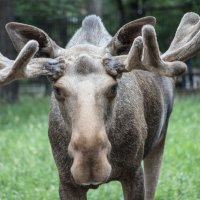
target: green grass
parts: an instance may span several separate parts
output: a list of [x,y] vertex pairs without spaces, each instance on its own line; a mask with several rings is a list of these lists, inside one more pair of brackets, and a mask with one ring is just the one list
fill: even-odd
[[188,97],[176,98],[173,113],[170,120],[167,138],[165,151],[163,165],[161,172],[156,199],[161,200],[200,200],[200,138],[200,95],[195,97]]
[[[22,98],[16,105],[8,105],[4,104],[0,106],[0,200],[58,200],[58,180],[57,171],[52,156],[47,134],[48,112],[49,102],[49,98]],[[164,159],[156,195],[156,200],[200,200],[200,109],[200,96],[188,97],[176,98],[173,114],[170,121],[168,134],[166,144]],[[101,186],[96,190],[89,191],[88,196],[89,200],[122,200],[122,193],[120,183],[115,182]]]

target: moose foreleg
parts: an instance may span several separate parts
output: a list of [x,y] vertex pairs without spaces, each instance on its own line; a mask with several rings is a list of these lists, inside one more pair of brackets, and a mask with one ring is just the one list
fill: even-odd
[[144,167],[145,191],[145,200],[154,200],[154,197],[158,180],[161,165],[162,161],[163,154],[164,148],[165,138],[164,138],[159,142],[160,143],[153,148],[153,149],[147,156],[144,160]]
[[86,193],[87,193],[87,189],[81,188],[76,187],[71,184],[60,184],[59,190],[60,200],[87,200]]
[[144,185],[143,172],[142,167],[139,167],[137,171],[133,173],[132,171],[128,173],[125,179],[121,181],[124,196],[124,200],[144,200]]

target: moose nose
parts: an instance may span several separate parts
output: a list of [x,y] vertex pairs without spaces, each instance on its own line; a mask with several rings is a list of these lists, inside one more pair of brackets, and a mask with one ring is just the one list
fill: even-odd
[[75,157],[71,169],[71,173],[74,180],[77,184],[82,185],[98,185],[107,181],[111,173],[111,166],[108,161],[107,158],[95,158],[95,161],[87,162],[88,157],[80,158],[80,159]]
[[108,160],[109,155],[111,150],[111,145],[107,137],[105,130],[101,131],[96,131],[92,134],[87,134],[81,131],[72,133],[72,137],[68,147],[68,154],[72,157],[73,161],[71,168],[71,174],[75,182],[80,185],[97,185],[107,181],[111,173],[111,166]]
[[76,184],[88,186],[89,185],[98,185],[107,181],[110,176],[111,172],[111,166],[107,158],[107,153],[103,152],[97,152],[99,153],[93,155],[89,155],[78,152],[76,155],[76,153],[74,154],[73,163],[71,167],[71,173],[73,178],[76,183]]

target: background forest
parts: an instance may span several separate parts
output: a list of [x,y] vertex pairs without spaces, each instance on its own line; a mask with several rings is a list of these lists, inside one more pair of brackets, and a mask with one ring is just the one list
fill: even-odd
[[[168,47],[175,33],[177,27],[184,13],[193,11],[198,13],[200,9],[200,4],[198,0],[120,0],[72,0],[42,0],[38,1],[32,0],[0,0],[0,45],[1,53],[6,56],[13,59],[16,57],[16,53],[5,30],[5,25],[7,22],[14,21],[30,24],[39,27],[48,33],[60,46],[64,47],[75,32],[81,25],[81,22],[84,17],[89,14],[95,14],[100,16],[109,32],[113,35],[123,25],[128,22],[141,17],[149,15],[155,16],[157,20],[156,30],[161,52],[164,52]],[[17,82],[5,87],[0,87],[0,94],[1,100],[3,99],[7,102],[13,102],[17,101],[19,95],[20,85],[24,86],[24,84],[31,82],[29,81]],[[41,84],[45,88],[44,94],[49,94],[50,89],[48,81],[43,78],[37,79],[37,83]],[[200,65],[200,57],[198,56],[192,60],[193,65],[199,67]]]

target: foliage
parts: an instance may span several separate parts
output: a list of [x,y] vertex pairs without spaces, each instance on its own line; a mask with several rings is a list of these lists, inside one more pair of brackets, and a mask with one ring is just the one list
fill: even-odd
[[[0,107],[0,150],[1,154],[0,159],[0,199],[3,200],[45,200],[43,199],[53,200],[58,199],[58,180],[57,171],[52,157],[47,135],[47,122],[48,104],[49,98],[23,98],[15,105],[4,105]],[[169,126],[163,165],[157,191],[156,200],[170,200],[179,199],[196,200],[200,199],[200,173],[199,175],[200,151],[199,141],[200,135],[199,128],[200,96],[194,97],[177,97],[175,101],[175,105]],[[98,188],[98,190],[90,190],[88,196],[90,200],[97,200],[101,199],[118,200],[122,200],[122,193],[121,186],[116,182],[114,183],[106,184]]]
[[72,0],[56,0],[58,1],[50,0],[41,0],[38,4],[38,1],[32,0],[27,1],[25,0],[17,0],[19,1],[15,1],[15,5],[16,9],[15,12],[17,16],[28,16],[33,15],[33,17],[39,15],[45,17],[64,17],[73,15],[73,16],[78,14],[81,10],[81,7],[83,3],[83,1],[79,0],[74,1]]

